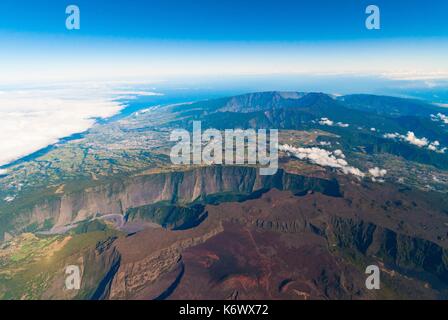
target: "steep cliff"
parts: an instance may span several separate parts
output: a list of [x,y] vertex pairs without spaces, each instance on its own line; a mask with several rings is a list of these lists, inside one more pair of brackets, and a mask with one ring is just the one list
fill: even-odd
[[39,201],[30,209],[20,212],[8,212],[8,222],[0,225],[0,234],[7,232],[19,233],[32,225],[37,230],[44,228],[47,221],[52,221],[52,227],[58,227],[77,222],[99,215],[116,214],[125,214],[130,208],[136,208],[164,201],[169,203],[186,204],[203,200],[207,202],[207,197],[214,195],[236,195],[249,196],[257,192],[262,192],[274,188],[300,193],[314,191],[329,195],[340,196],[339,186],[336,181],[290,174],[280,169],[274,176],[260,176],[257,168],[251,167],[223,166],[210,166],[184,171],[162,173],[134,176],[74,192],[54,196]]

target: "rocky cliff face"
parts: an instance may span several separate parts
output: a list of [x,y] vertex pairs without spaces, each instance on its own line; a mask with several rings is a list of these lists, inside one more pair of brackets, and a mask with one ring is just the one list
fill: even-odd
[[162,173],[130,177],[122,180],[51,198],[42,201],[26,212],[17,212],[13,214],[14,220],[11,224],[15,232],[19,232],[28,226],[35,224],[42,228],[45,222],[51,219],[56,227],[62,226],[98,215],[117,214],[125,214],[128,209],[139,207],[162,201],[166,201],[174,203],[190,203],[197,200],[205,199],[208,195],[219,194],[236,194],[249,195],[255,192],[276,188],[282,190],[291,190],[297,193],[311,191],[319,192],[330,195],[340,196],[339,184],[335,181],[289,174],[280,169],[274,176],[259,176],[257,168],[245,167],[229,167],[214,166],[193,169],[188,171]]
[[445,248],[433,242],[423,239],[402,234],[396,232],[380,226],[360,220],[336,218],[332,218],[331,232],[335,239],[337,246],[341,248],[354,250],[364,255],[376,257],[380,258],[386,264],[411,275],[419,274],[421,278],[430,281],[432,276],[441,280],[448,285],[448,250]]

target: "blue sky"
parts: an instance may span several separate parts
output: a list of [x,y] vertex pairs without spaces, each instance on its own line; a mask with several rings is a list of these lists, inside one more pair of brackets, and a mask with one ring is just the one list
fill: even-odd
[[[448,45],[448,1],[434,0],[275,0],[114,0],[75,0],[71,1],[49,0],[1,0],[0,5],[0,67],[3,71],[0,81],[18,81],[59,80],[97,77],[103,79],[161,78],[190,75],[271,74],[295,73],[300,74],[365,74],[388,75],[392,77],[444,77],[448,72],[447,51]],[[81,30],[69,31],[65,29],[65,7],[70,4],[79,5],[81,12]],[[365,9],[371,3],[381,8],[381,30],[367,30],[364,25],[366,17]]]
[[[82,28],[78,35],[88,36],[157,39],[221,41],[278,41],[329,40],[379,38],[447,36],[448,2],[439,0],[278,0],[116,0],[75,0],[71,1],[51,0],[2,0],[0,4],[0,30],[54,34],[67,34],[64,25],[64,11],[67,4],[75,4],[80,7],[82,14]],[[364,28],[365,15],[364,11],[368,4],[378,5],[382,11],[383,29],[379,32],[370,32]]]

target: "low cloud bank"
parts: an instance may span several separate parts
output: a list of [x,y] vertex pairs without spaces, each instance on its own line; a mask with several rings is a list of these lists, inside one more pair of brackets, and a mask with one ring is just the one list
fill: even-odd
[[61,138],[85,131],[95,124],[95,119],[111,117],[121,111],[126,106],[117,99],[130,98],[141,95],[153,95],[157,93],[130,90],[118,91],[108,86],[91,85],[75,85],[5,90],[0,95],[0,137],[2,141],[0,145],[0,166],[11,162],[55,143]]
[[383,178],[387,175],[387,170],[376,167],[369,169],[367,174],[355,167],[349,165],[343,152],[339,149],[332,151],[330,151],[316,147],[311,147],[307,148],[295,147],[287,144],[285,145],[280,145],[279,150],[287,153],[301,160],[305,160],[323,167],[328,167],[337,169],[346,174],[350,174],[360,178],[370,176],[373,182],[385,182]]
[[307,160],[315,164],[325,167],[329,167],[338,169],[345,174],[351,174],[360,177],[364,177],[365,175],[362,171],[357,168],[350,166],[346,160],[345,161],[345,156],[341,150],[329,151],[319,148],[315,147],[307,148],[298,148],[288,145],[281,145],[279,148],[280,151],[288,152],[297,158],[301,160]]

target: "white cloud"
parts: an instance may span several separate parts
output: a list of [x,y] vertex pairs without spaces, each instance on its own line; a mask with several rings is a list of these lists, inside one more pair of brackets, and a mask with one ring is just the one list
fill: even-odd
[[350,166],[344,166],[346,167],[342,167],[341,169],[344,174],[351,174],[360,177],[364,177],[365,175],[360,169]]
[[436,80],[445,80],[448,78],[448,74],[446,71],[424,70],[417,70],[409,71],[409,69],[405,71],[392,71],[383,73],[382,76],[386,78],[394,80],[417,81],[424,81],[423,83],[426,87],[431,88],[438,86]]
[[448,124],[448,116],[444,115],[446,114],[439,113],[436,115],[431,114],[431,120],[434,121],[441,121],[445,124]]
[[15,197],[13,196],[8,196],[4,198],[4,201],[7,202],[11,202],[15,200]]
[[121,91],[117,90],[119,91],[112,91],[111,94],[115,96],[112,100],[131,100],[135,99],[139,96],[162,96],[163,94],[153,92],[139,91]]
[[400,140],[416,146],[420,148],[426,147],[429,150],[434,151],[440,153],[445,153],[446,149],[447,148],[440,148],[440,143],[439,141],[435,141],[431,142],[426,137],[418,138],[412,131],[408,131],[406,135],[402,135],[398,133],[388,133],[383,135],[384,138]]
[[134,96],[152,96],[157,95],[159,96],[163,94],[153,92],[141,91],[123,91],[117,90],[112,92],[117,95]]
[[393,139],[399,138],[402,137],[400,134],[396,133],[387,133],[383,135],[384,138]]
[[387,174],[387,170],[378,168],[379,167],[375,167],[370,169],[369,170],[370,175],[375,178],[379,178],[383,177]]
[[338,150],[333,151],[333,154],[338,157],[343,158],[345,159],[345,155],[343,153],[340,149],[336,149]]
[[387,170],[378,168],[379,167],[376,167],[369,169],[369,173],[373,182],[377,182],[382,183],[386,181],[383,179],[386,175],[387,174]]
[[428,145],[429,143],[428,139],[424,138],[426,137],[421,138],[417,138],[413,132],[409,131],[405,137],[404,139],[411,144],[415,145],[419,147],[423,147]]
[[324,117],[320,119],[319,122],[320,125],[333,126],[337,126],[345,128],[350,126],[349,125],[349,124],[344,123],[340,122],[335,123],[335,122],[329,119],[329,118]]
[[440,146],[439,140],[438,142],[437,140],[429,144],[428,149],[433,151],[437,151],[439,146]]
[[333,126],[334,124],[335,123],[331,120],[327,118],[322,118],[319,120],[319,124],[322,125]]
[[319,148],[315,147],[307,148],[298,148],[288,145],[281,145],[279,148],[280,151],[284,151],[289,153],[301,160],[307,160],[315,164],[325,167],[329,167],[339,169],[345,174],[350,174],[355,175],[359,177],[364,177],[365,175],[362,171],[354,167],[348,165],[344,155],[341,150],[336,150],[333,152],[329,151]]
[[[95,84],[73,85],[56,86],[41,88],[33,88],[9,90],[5,91],[0,96],[0,165],[3,165],[34,152],[49,145],[56,143],[60,138],[84,131],[93,126],[96,118],[107,118],[116,114],[126,106],[116,100],[117,96],[123,93],[123,91],[117,91],[107,85]],[[126,91],[126,95],[154,94],[149,92],[135,92]]]

